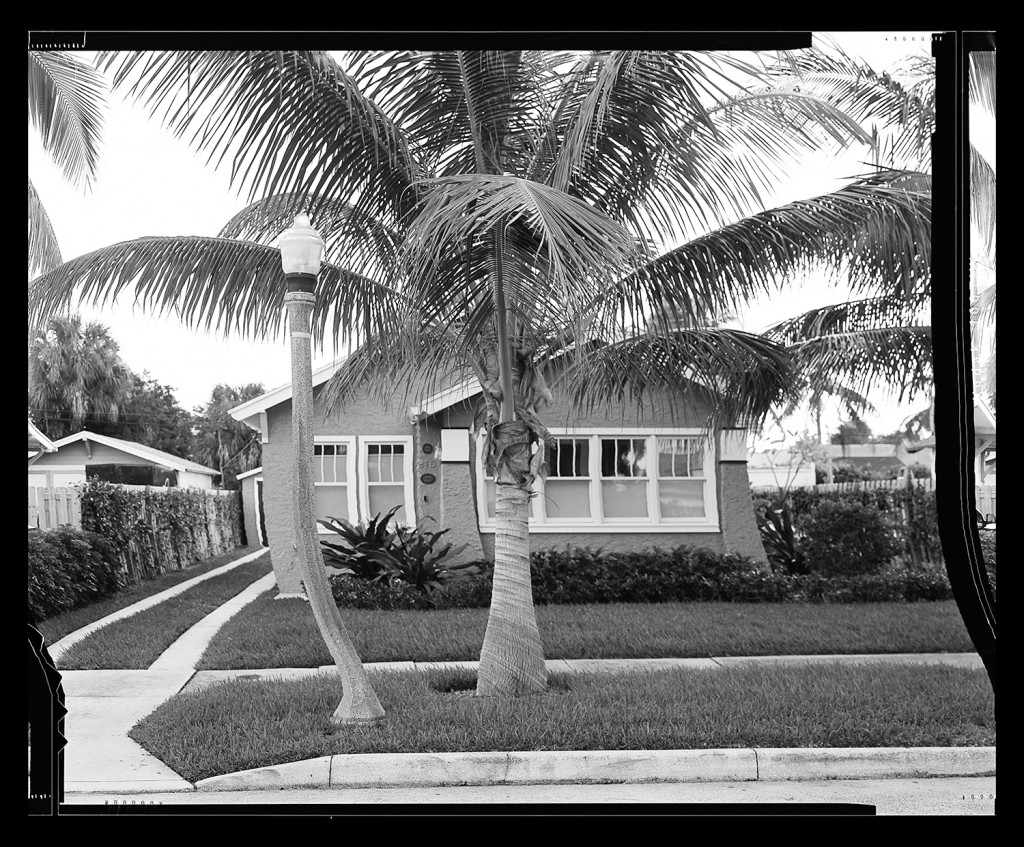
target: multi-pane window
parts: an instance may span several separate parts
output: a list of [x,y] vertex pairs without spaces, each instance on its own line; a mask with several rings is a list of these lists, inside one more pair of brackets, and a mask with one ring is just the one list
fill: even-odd
[[405,445],[401,443],[368,443],[366,447],[366,483],[367,517],[385,514],[396,506],[400,507],[394,517],[394,521],[407,522],[405,503],[406,498]]
[[355,516],[350,513],[349,502],[350,475],[349,471],[350,445],[346,443],[314,443],[313,474],[317,518],[326,518],[330,517],[348,520],[356,520]]
[[704,468],[704,450],[702,444],[694,438],[657,438],[658,450],[659,503],[661,517],[668,518],[704,517],[706,513],[704,498],[705,485]]
[[647,459],[647,438],[601,438],[601,497],[604,518],[649,518]]
[[544,486],[546,516],[552,519],[577,518],[591,518],[589,458],[590,444],[588,439],[572,438],[557,438],[547,451],[548,477]]
[[[559,526],[584,531],[589,527],[605,528],[644,525],[699,529],[717,529],[711,444],[695,432],[598,431],[590,434],[557,434],[546,446],[547,477],[534,483],[537,496],[531,500],[531,527],[555,532]],[[483,525],[493,525],[495,488],[493,479],[481,472]]]

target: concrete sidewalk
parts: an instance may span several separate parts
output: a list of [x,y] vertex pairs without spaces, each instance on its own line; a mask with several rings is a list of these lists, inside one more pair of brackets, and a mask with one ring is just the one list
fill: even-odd
[[[275,583],[273,573],[263,576],[183,634],[146,670],[61,671],[66,702],[65,792],[73,794],[179,792],[277,788],[406,785],[496,785],[593,782],[828,779],[947,775],[970,776],[995,773],[995,748],[879,748],[598,751],[557,751],[432,754],[381,754],[331,756],[215,777],[193,785],[129,738],[128,733],[137,722],[179,691],[193,691],[234,678],[287,679],[338,671],[335,667],[195,672],[195,666],[217,631],[236,613]],[[549,660],[549,673],[639,672],[681,668],[704,670],[761,663],[948,664],[964,667],[984,667],[976,654],[894,654],[888,655],[741,657],[628,660]],[[396,662],[365,665],[370,673],[447,668],[477,669],[477,662],[424,663]],[[144,609],[215,575],[266,553],[259,551],[145,601]],[[71,644],[98,628],[100,621],[54,644]],[[140,611],[138,604],[109,617],[104,623]]]

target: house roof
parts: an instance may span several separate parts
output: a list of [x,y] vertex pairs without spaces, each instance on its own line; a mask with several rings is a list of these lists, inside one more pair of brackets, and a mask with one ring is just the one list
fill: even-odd
[[30,419],[28,422],[28,449],[48,453],[55,452],[57,449],[53,442],[40,432]]
[[153,462],[159,465],[177,471],[191,472],[209,475],[217,475],[219,471],[145,445],[83,430],[79,432],[53,442],[57,450],[69,444],[81,441],[92,441]]
[[[467,399],[482,390],[478,380],[475,376],[466,379],[427,398],[409,407],[409,419],[429,416]],[[255,398],[229,410],[229,414],[235,419],[246,424],[256,430],[260,430],[259,415],[271,408],[291,399],[292,393],[291,381],[264,393]],[[314,388],[327,382],[341,363],[340,361],[333,361],[312,372],[312,384]]]
[[[256,430],[260,429],[258,420],[259,414],[265,412],[270,408],[290,400],[292,395],[292,385],[290,381],[264,393],[240,405],[229,410],[229,414],[235,419],[246,424]],[[328,381],[341,362],[333,361],[312,371],[312,384],[314,388]]]

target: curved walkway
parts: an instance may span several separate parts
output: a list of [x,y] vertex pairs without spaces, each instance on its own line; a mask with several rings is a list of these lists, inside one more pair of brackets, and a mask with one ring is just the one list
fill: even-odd
[[[994,748],[845,748],[808,750],[598,751],[432,754],[380,754],[323,758],[216,777],[192,785],[127,736],[133,725],[173,695],[236,677],[293,678],[337,671],[335,666],[254,670],[194,671],[210,640],[227,621],[274,584],[273,572],[260,578],[184,633],[147,670],[87,670],[61,671],[68,715],[65,719],[65,793],[144,793],[176,791],[369,785],[507,784],[536,782],[655,781],[857,778],[905,775],[971,775],[995,772]],[[676,668],[707,669],[757,663],[790,664],[827,663],[874,664],[883,663],[944,664],[982,668],[977,654],[876,654],[868,655],[794,656],[627,660],[549,660],[549,672],[632,672]],[[54,658],[96,629],[174,596],[211,577],[270,552],[263,549],[124,609],[60,640],[49,649]],[[460,667],[475,670],[477,662],[419,663],[367,663],[369,672]]]

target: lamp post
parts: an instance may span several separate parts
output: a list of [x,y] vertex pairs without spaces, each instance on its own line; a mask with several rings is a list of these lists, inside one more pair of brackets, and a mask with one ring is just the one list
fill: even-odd
[[321,634],[339,670],[343,685],[343,699],[332,717],[335,724],[370,723],[382,720],[384,713],[345,627],[331,591],[323,560],[316,526],[313,475],[313,440],[312,427],[313,405],[310,318],[316,299],[314,290],[325,242],[311,225],[308,216],[299,214],[290,228],[281,234],[278,242],[287,283],[285,298],[289,329],[292,375],[293,537],[306,594]]

